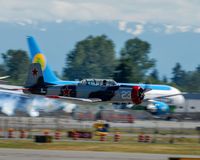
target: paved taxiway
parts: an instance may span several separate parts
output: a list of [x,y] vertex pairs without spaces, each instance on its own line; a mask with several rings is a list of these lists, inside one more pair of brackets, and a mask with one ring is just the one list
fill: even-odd
[[[64,160],[68,159],[73,160],[166,160],[170,157],[180,157],[177,155],[155,154],[132,153],[127,153],[103,152],[99,152],[79,151],[69,151],[43,150],[22,149],[21,149],[0,149],[0,160],[49,160]],[[186,157],[196,157],[200,158],[200,156],[192,156],[186,155],[188,156],[183,156]]]

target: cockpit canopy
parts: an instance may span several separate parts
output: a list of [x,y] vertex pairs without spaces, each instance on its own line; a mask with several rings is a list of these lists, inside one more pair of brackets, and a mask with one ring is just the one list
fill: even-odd
[[84,80],[80,81],[80,84],[85,85],[100,86],[116,86],[117,84],[114,80],[110,79],[82,79]]

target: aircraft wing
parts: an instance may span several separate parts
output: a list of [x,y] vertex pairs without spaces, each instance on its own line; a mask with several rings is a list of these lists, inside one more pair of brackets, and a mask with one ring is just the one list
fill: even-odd
[[84,104],[88,104],[102,102],[102,100],[97,98],[89,98],[91,99],[81,98],[69,97],[59,96],[55,95],[57,96],[51,95],[49,96],[45,96],[48,98],[56,99],[59,100],[64,101],[68,103],[77,104],[83,105]]
[[1,84],[0,86],[0,90],[11,91],[20,91],[21,89],[21,92],[24,88],[21,86],[7,85]]
[[0,87],[0,92],[8,93],[13,94],[19,95],[25,98],[47,98],[54,99],[59,101],[63,101],[67,103],[76,104],[82,105],[87,104],[102,102],[102,100],[97,98],[93,98],[89,99],[82,98],[66,97],[60,96],[48,95],[48,96],[28,94],[23,94],[25,93],[14,90],[2,90]]
[[29,98],[38,98],[36,97],[44,98],[48,98],[58,100],[64,101],[68,103],[77,104],[88,104],[100,102],[103,100],[96,98],[87,99],[89,98],[82,98],[68,97],[53,95],[47,95],[49,96],[42,95],[26,94],[21,91],[25,90],[27,89],[20,86],[3,85],[0,85],[0,92],[5,92],[9,93],[16,94]]
[[179,93],[175,94],[171,94],[167,95],[157,96],[150,98],[144,98],[144,101],[146,101],[154,99],[164,98],[176,96],[180,95],[184,95],[184,93]]
[[0,76],[0,80],[3,80],[9,78],[11,76],[2,76],[1,78]]

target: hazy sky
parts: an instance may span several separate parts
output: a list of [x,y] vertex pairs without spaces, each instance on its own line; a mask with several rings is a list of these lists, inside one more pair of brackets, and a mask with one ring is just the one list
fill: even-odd
[[150,57],[157,59],[156,67],[159,71],[160,75],[164,75],[171,76],[171,70],[174,66],[176,62],[180,62],[185,70],[194,70],[197,65],[200,64],[199,60],[200,46],[200,1],[198,0],[138,0],[50,0],[0,0],[0,53],[4,52],[8,49],[23,49],[28,50],[25,39],[26,35],[33,35],[37,40],[47,57],[50,64],[54,70],[60,72],[64,64],[65,55],[73,48],[75,43],[83,39],[89,35],[98,35],[105,34],[114,41],[118,53],[123,44],[127,39],[137,37],[149,42],[152,46]]

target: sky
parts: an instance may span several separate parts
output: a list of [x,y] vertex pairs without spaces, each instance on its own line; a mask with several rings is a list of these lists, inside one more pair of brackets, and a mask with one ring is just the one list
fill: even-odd
[[0,53],[4,53],[9,49],[23,49],[27,51],[26,36],[30,35],[34,36],[45,54],[51,67],[60,74],[65,64],[66,54],[73,49],[75,44],[90,35],[98,35],[105,34],[114,41],[117,54],[118,55],[126,40],[137,37],[151,44],[151,50],[149,57],[157,59],[156,66],[161,77],[165,75],[169,78],[172,76],[171,72],[176,62],[180,62],[186,71],[194,70],[200,63],[199,61],[200,45],[200,0],[194,0],[133,0],[119,0],[33,0],[0,0]]

